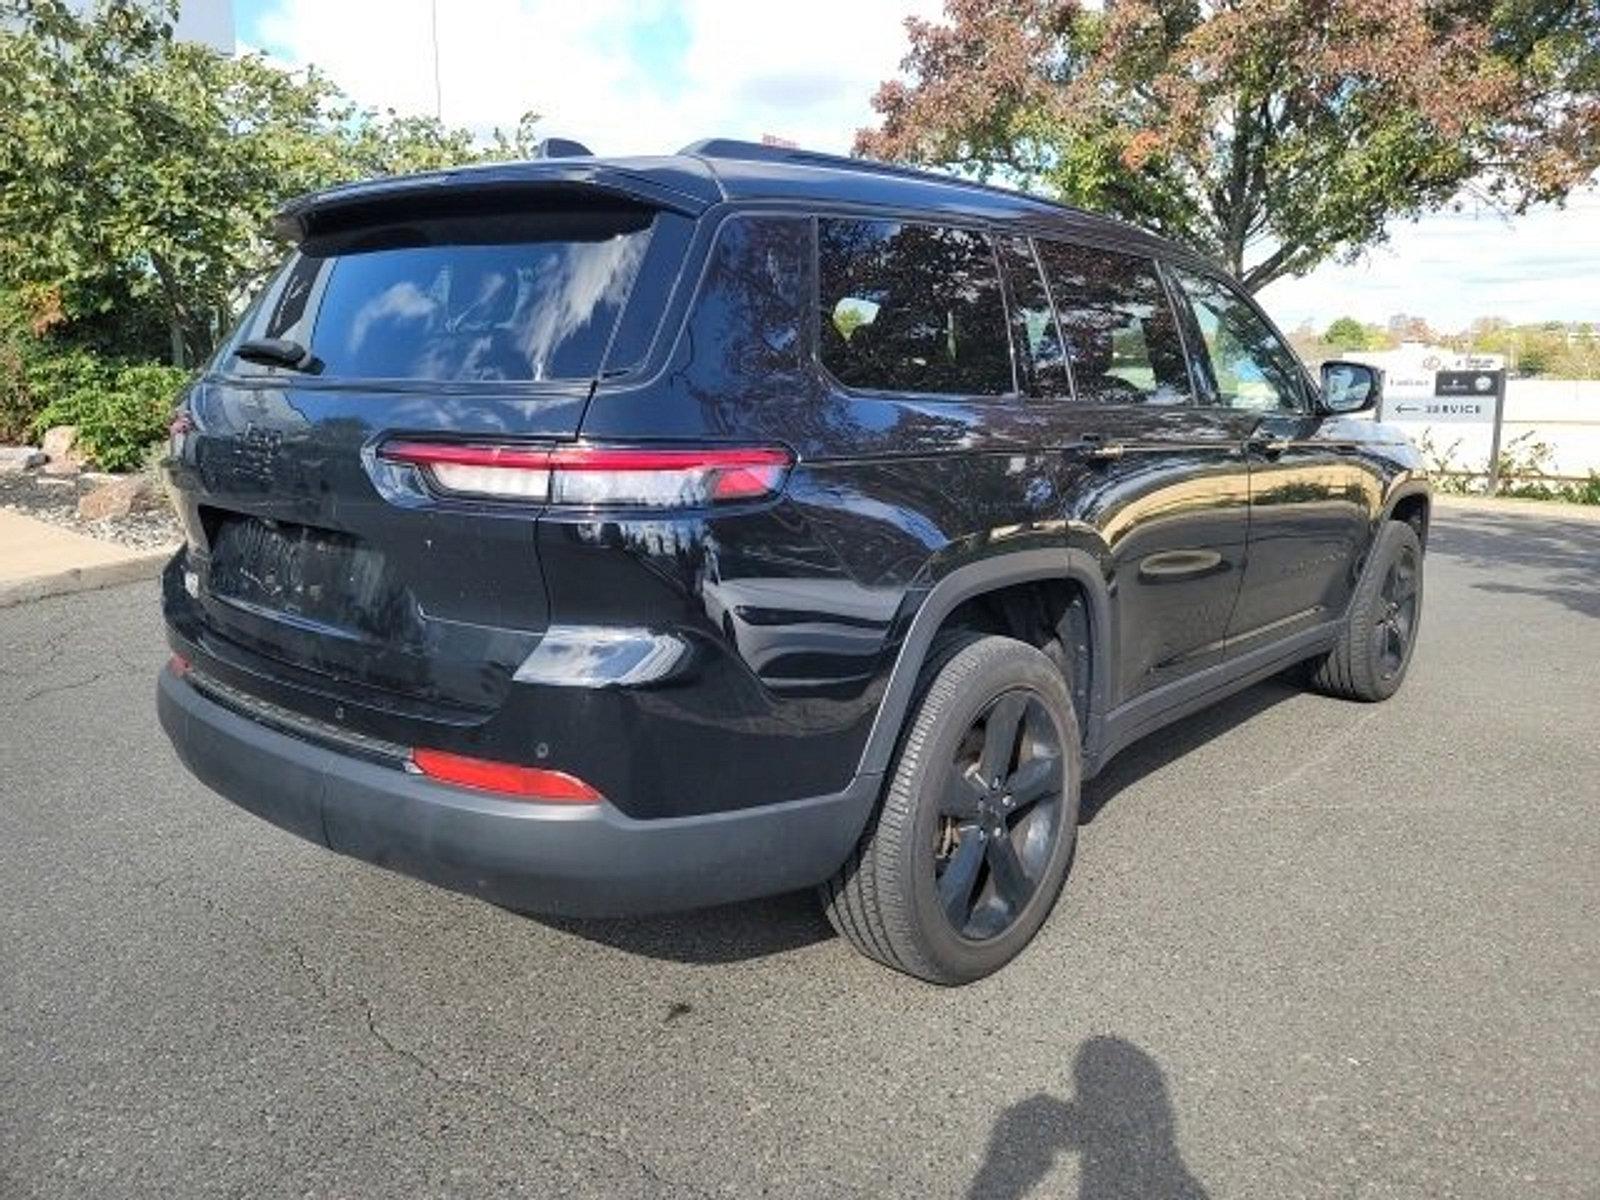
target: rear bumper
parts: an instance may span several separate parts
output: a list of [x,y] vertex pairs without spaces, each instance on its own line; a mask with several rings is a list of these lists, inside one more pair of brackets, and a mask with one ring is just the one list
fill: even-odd
[[834,872],[852,849],[871,810],[878,780],[864,775],[843,793],[707,815],[641,820],[626,816],[609,803],[579,806],[520,802],[443,784],[314,744],[258,723],[202,695],[167,668],[157,684],[159,717],[181,760],[196,777],[227,799],[290,832],[344,854],[518,910],[576,916],[620,916],[702,906],[815,886]]

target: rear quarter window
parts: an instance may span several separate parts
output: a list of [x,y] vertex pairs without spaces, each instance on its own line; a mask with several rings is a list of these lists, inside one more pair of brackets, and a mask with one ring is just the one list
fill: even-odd
[[1003,395],[1015,392],[1006,313],[994,251],[985,235],[968,229],[905,222],[824,218],[818,224],[819,314],[819,356],[824,366],[844,385],[864,390],[961,395]]

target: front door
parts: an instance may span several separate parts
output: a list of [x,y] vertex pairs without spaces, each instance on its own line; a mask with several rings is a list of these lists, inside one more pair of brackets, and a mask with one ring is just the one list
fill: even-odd
[[1203,345],[1200,386],[1212,408],[1244,417],[1250,424],[1246,443],[1250,457],[1250,538],[1243,586],[1227,631],[1230,658],[1324,623],[1343,613],[1355,581],[1354,570],[1370,528],[1378,484],[1374,472],[1364,469],[1351,444],[1339,438],[1340,419],[1321,419],[1313,412],[1311,386],[1297,359],[1254,305],[1230,283],[1216,277],[1176,268],[1170,272],[1186,300],[1192,340]]

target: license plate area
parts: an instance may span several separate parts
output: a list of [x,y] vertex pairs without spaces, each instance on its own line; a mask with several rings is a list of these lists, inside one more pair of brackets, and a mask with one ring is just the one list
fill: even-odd
[[282,616],[287,623],[331,635],[403,645],[414,640],[419,613],[412,593],[398,580],[381,552],[350,534],[309,526],[212,511],[207,521],[210,550],[207,586],[212,596],[257,614]]

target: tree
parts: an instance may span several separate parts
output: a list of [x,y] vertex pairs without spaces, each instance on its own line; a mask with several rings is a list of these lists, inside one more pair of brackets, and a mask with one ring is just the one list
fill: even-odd
[[239,303],[283,252],[269,240],[268,219],[278,204],[293,195],[357,177],[438,167],[525,149],[532,118],[484,152],[468,133],[429,119],[381,115],[357,108],[317,71],[285,72],[258,56],[229,57],[173,38],[176,3],[104,0],[83,17],[58,0],[0,0],[0,290],[35,301],[34,325],[85,327],[110,312],[138,308],[159,312],[173,364],[188,365],[207,354]]
[[1093,12],[1074,0],[946,0],[946,24],[909,18],[908,81],[886,81],[873,99],[883,125],[857,135],[857,152],[1002,178],[1152,227],[1220,259],[1253,290],[1382,241],[1389,223],[1452,203],[1467,189],[1511,210],[1563,198],[1600,167],[1600,6],[1539,0],[1119,0]]
[[1331,323],[1325,332],[1322,339],[1325,344],[1342,350],[1359,350],[1367,348],[1367,332],[1364,326],[1354,318],[1346,316],[1337,319]]

